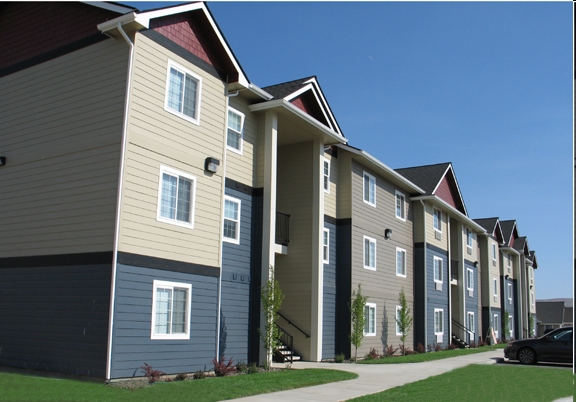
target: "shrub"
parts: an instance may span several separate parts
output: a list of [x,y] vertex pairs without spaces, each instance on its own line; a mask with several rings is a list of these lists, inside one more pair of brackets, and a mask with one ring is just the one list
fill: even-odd
[[427,350],[426,349],[423,344],[419,342],[417,345],[416,350],[417,353],[426,353]]
[[345,355],[342,353],[338,353],[334,358],[335,363],[343,363],[344,359],[345,359]]
[[384,350],[384,357],[388,357],[392,356],[397,352],[398,348],[394,348],[393,345],[386,345],[385,349]]
[[188,377],[187,373],[180,373],[176,375],[173,380],[176,381],[184,381],[188,379]]
[[475,341],[473,339],[471,342],[470,340],[469,347],[470,348],[476,348],[477,346]]
[[400,350],[402,355],[410,355],[414,354],[414,351],[410,349],[403,344],[399,344],[399,348],[396,350]]
[[236,371],[236,367],[234,367],[232,358],[231,357],[227,364],[225,361],[224,357],[223,355],[220,361],[218,361],[215,357],[212,362],[214,366],[214,372],[217,377],[223,377],[228,375]]
[[254,374],[259,372],[259,367],[254,363],[252,363],[248,366],[246,374]]
[[144,366],[139,367],[144,371],[144,376],[148,378],[148,382],[150,383],[154,383],[163,375],[165,375],[165,373],[159,370],[154,370],[152,366],[148,365],[145,361]]
[[248,367],[246,363],[242,361],[239,361],[236,365],[236,370],[239,372],[244,373],[247,371]]
[[450,343],[447,347],[446,349],[449,350],[458,349],[458,346],[453,344],[454,343]]
[[431,344],[430,350],[435,352],[439,352],[445,349],[441,343],[437,343],[435,342],[432,346]]
[[381,356],[378,352],[376,348],[371,348],[369,352],[365,357],[366,359],[368,356],[368,359],[377,359]]
[[197,380],[200,379],[205,379],[206,377],[206,373],[200,369],[193,374],[193,379]]
[[481,339],[480,341],[479,339],[478,345],[479,347],[486,346],[487,342],[486,344],[486,341]]

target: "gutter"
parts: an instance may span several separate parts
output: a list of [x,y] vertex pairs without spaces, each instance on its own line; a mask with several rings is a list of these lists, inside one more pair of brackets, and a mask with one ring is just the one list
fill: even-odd
[[106,379],[109,380],[111,376],[112,340],[114,317],[115,288],[116,284],[118,247],[119,241],[121,207],[122,203],[122,193],[125,155],[126,151],[128,124],[128,118],[131,84],[132,71],[134,56],[134,45],[123,29],[119,21],[116,26],[126,42],[128,43],[130,50],[126,83],[124,114],[124,118],[122,132],[122,140],[118,184],[116,215],[112,268],[111,289],[110,298],[109,321],[106,369]]
[[419,196],[411,197],[412,201],[426,200],[433,201],[438,204],[464,221],[466,225],[476,230],[476,233],[481,234],[485,234],[486,230],[471,219],[467,216],[450,205],[443,200],[434,195],[425,195],[423,196]]

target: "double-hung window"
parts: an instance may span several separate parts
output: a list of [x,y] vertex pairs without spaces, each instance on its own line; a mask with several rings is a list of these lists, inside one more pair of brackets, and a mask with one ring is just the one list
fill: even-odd
[[467,267],[467,272],[466,279],[467,289],[469,292],[469,294],[474,291],[474,272],[472,269],[468,268]]
[[434,230],[441,233],[442,231],[442,212],[438,209],[434,208],[433,213],[433,224]]
[[196,179],[192,176],[167,167],[161,166],[160,171],[160,177],[158,201],[157,220],[182,226],[193,228],[194,224],[194,202]]
[[495,267],[496,265],[496,243],[492,242],[491,245],[491,251],[492,263]]
[[324,227],[323,232],[323,263],[328,264],[329,262],[329,246],[330,234],[330,230]]
[[511,315],[509,315],[508,320],[508,324],[509,336],[511,339],[514,335],[514,325],[513,316]]
[[441,258],[434,256],[434,281],[438,283],[442,283],[443,281],[443,261]]
[[376,181],[375,177],[364,171],[363,176],[363,198],[364,202],[372,206],[376,206]]
[[[494,314],[493,317],[493,327],[495,338],[498,339],[499,337],[499,326],[500,328],[499,322],[499,318],[498,314]],[[495,341],[494,339],[493,341]]]
[[397,218],[402,220],[406,220],[406,213],[405,198],[404,194],[401,193],[397,191],[395,193],[395,204],[396,216]]
[[397,276],[406,277],[406,250],[397,247],[396,250],[396,274]]
[[531,309],[534,309],[535,305],[534,304],[534,292],[532,292],[531,291],[530,296]]
[[498,282],[497,278],[493,278],[493,300],[495,303],[498,299]]
[[439,335],[443,334],[444,330],[443,309],[434,309],[434,331],[435,335]]
[[330,162],[328,159],[324,158],[323,165],[323,186],[324,190],[326,193],[330,193]]
[[[469,312],[467,313],[468,323],[468,331],[472,333],[475,333],[475,317],[473,312]],[[473,338],[471,334],[471,336],[472,340]]]
[[376,304],[372,303],[365,303],[364,317],[365,321],[364,334],[366,336],[376,336]]
[[227,147],[229,149],[237,153],[242,153],[243,139],[243,135],[244,115],[236,110],[228,107]]
[[169,282],[154,280],[153,285],[152,315],[151,332],[151,339],[190,339],[191,284]]
[[512,305],[512,284],[508,283],[507,286],[508,293],[507,296],[508,300],[508,304]]
[[168,72],[166,90],[166,96],[165,109],[170,112],[199,125],[200,105],[200,96],[202,83],[202,79],[197,75],[177,64],[169,60],[168,67]]
[[511,262],[511,258],[510,254],[506,254],[506,258],[507,272],[510,273],[511,273],[511,268],[512,264]]
[[466,233],[466,242],[468,253],[471,253],[473,245],[473,235],[472,231],[468,228],[467,227],[465,231]]
[[372,270],[376,270],[376,240],[367,236],[364,236],[364,268]]
[[224,241],[236,244],[240,244],[240,224],[241,202],[240,200],[227,196],[225,196],[224,203],[224,212],[223,233],[223,237]]

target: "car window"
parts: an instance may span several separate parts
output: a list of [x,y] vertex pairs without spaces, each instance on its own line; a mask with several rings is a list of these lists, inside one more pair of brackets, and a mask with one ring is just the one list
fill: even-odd
[[572,338],[572,333],[573,333],[572,329],[564,331],[559,331],[555,333],[552,336],[553,339],[560,340],[571,340]]

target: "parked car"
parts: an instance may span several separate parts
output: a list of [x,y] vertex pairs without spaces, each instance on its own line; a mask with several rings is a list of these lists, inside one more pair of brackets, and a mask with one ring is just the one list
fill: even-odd
[[509,343],[504,350],[504,357],[511,360],[517,360],[524,364],[534,364],[539,361],[573,363],[573,327],[563,327],[554,330],[540,338],[526,339],[514,341]]

